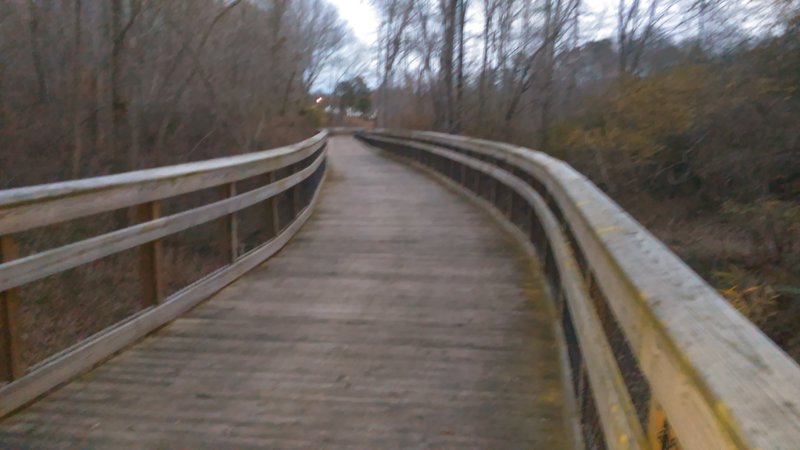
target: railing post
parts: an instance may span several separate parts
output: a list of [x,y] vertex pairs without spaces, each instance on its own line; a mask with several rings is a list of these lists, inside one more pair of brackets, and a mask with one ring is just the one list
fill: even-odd
[[651,450],[680,450],[681,448],[674,431],[669,424],[665,413],[663,409],[654,398],[651,398],[647,432]]
[[531,241],[533,241],[533,237],[532,235],[534,228],[534,221],[537,220],[536,213],[535,209],[530,205],[526,208],[527,210],[526,218],[527,220],[526,225],[523,230]]
[[[583,408],[584,403],[587,399],[585,394],[592,388],[589,385],[588,375],[586,372],[585,362],[581,356],[577,369],[577,373],[572,373],[571,375],[576,378],[574,379],[575,395],[576,402],[579,406],[579,410],[583,412],[584,406]],[[581,414],[583,420],[584,413]]]
[[[292,191],[292,197],[293,219],[297,217],[299,213],[303,208],[303,198],[302,191],[305,181],[305,179],[289,190]],[[299,171],[298,166],[300,165],[294,165],[293,168],[292,173],[295,173]]]
[[[165,297],[162,269],[161,265],[162,257],[162,244],[160,238],[140,246],[140,277],[142,285],[142,306],[146,308],[161,303]],[[157,219],[160,215],[160,203],[156,201],[140,204],[137,208],[138,223],[143,223]]]
[[[286,224],[282,224],[282,226],[286,226],[292,222],[296,213],[295,208],[295,193],[293,188],[289,188],[283,192],[284,196],[283,201],[286,203],[284,208],[287,212],[288,210]],[[285,176],[290,176],[293,172],[293,166],[289,165],[285,171]]]
[[499,193],[498,184],[497,180],[489,176],[487,180],[488,189],[487,198],[498,210],[503,211],[499,203]]
[[[280,232],[280,224],[277,200],[277,195],[275,195],[265,200],[265,218],[266,224],[270,237],[276,237]],[[266,175],[267,184],[272,184],[275,180],[275,172],[271,172]]]
[[515,216],[514,214],[516,209],[515,200],[516,197],[515,193],[511,188],[507,188],[508,193],[507,194],[507,199],[508,197],[507,204],[508,209],[507,212],[507,216],[512,223],[516,224],[515,220]]
[[[19,301],[17,289],[11,289],[0,293],[0,339],[0,381],[12,381],[24,375],[24,369],[21,354],[21,339],[19,315]],[[0,262],[8,262],[19,257],[17,244],[9,236],[0,236]]]
[[[222,230],[224,250],[223,251],[227,256],[230,263],[235,262],[239,255],[238,222],[235,212],[224,217],[222,223]],[[220,186],[221,194],[223,199],[235,197],[237,194],[236,181]]]

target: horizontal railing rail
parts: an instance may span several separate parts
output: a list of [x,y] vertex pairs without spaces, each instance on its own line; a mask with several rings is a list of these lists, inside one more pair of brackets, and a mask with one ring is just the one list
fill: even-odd
[[4,235],[43,226],[175,196],[237,181],[286,167],[305,159],[324,145],[328,132],[321,132],[313,137],[299,143],[277,149],[197,162],[105,176],[0,191],[0,235]]
[[[87,370],[126,346],[180,315],[280,250],[307,220],[317,200],[326,171],[326,144],[328,133],[322,132],[302,142],[277,149],[199,162],[79,180],[0,191],[0,328],[0,384],[0,409],[0,416],[7,414],[46,392],[55,386]],[[23,366],[18,287],[133,248],[138,248],[143,309],[134,315],[61,352],[30,368]],[[223,220],[226,265],[169,296],[164,294],[162,239],[188,229],[215,220]],[[86,239],[20,257],[14,234],[129,207],[135,207],[135,224]],[[265,202],[264,219],[268,229],[268,240],[242,253],[236,213]],[[218,189],[224,198],[172,214],[161,216],[161,201],[207,189]],[[256,180],[259,186],[237,194],[237,183]]]
[[377,131],[357,133],[363,141],[414,162],[477,194],[501,211],[531,240],[541,260],[560,320],[574,393],[580,417],[583,443],[587,448],[677,448],[698,449],[729,448],[794,449],[800,441],[800,367],[668,249],[583,176],[563,162],[541,153],[507,144],[430,132]]

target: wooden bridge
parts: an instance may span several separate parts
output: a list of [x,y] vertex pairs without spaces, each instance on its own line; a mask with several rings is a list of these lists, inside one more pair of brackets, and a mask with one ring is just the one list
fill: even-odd
[[[800,368],[675,256],[580,174],[546,155],[509,145],[434,133],[333,130],[288,147],[246,155],[104,177],[0,191],[0,378],[0,448],[456,448],[729,449],[793,450],[800,448]],[[140,312],[31,368],[23,366],[19,287],[129,249],[138,249],[143,308]],[[224,221],[226,265],[169,296],[164,292],[162,239],[213,220]],[[135,206],[138,224],[33,254],[18,255],[15,234],[32,229]],[[209,189],[222,193],[224,198],[162,217],[159,205],[168,198]],[[244,248],[239,212],[257,206],[263,215],[263,242]]]

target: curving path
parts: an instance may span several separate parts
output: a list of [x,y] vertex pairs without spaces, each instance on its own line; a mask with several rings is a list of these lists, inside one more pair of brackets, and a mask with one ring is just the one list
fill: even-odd
[[568,444],[563,410],[560,364],[549,312],[540,283],[524,256],[485,212],[413,169],[373,152],[348,137],[335,137],[329,143],[331,169],[320,205],[305,228],[281,253],[188,314],[89,373],[0,423],[0,448],[358,448],[411,448],[560,449]]

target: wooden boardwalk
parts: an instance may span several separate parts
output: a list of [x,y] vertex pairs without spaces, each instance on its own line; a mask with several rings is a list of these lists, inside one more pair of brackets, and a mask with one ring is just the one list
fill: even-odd
[[0,448],[413,448],[560,449],[569,444],[563,410],[561,371],[551,316],[537,276],[515,243],[482,210],[418,172],[370,150],[348,137],[335,137],[329,142],[330,174],[319,207],[303,230],[281,253],[189,313],[95,369],[0,423]]

